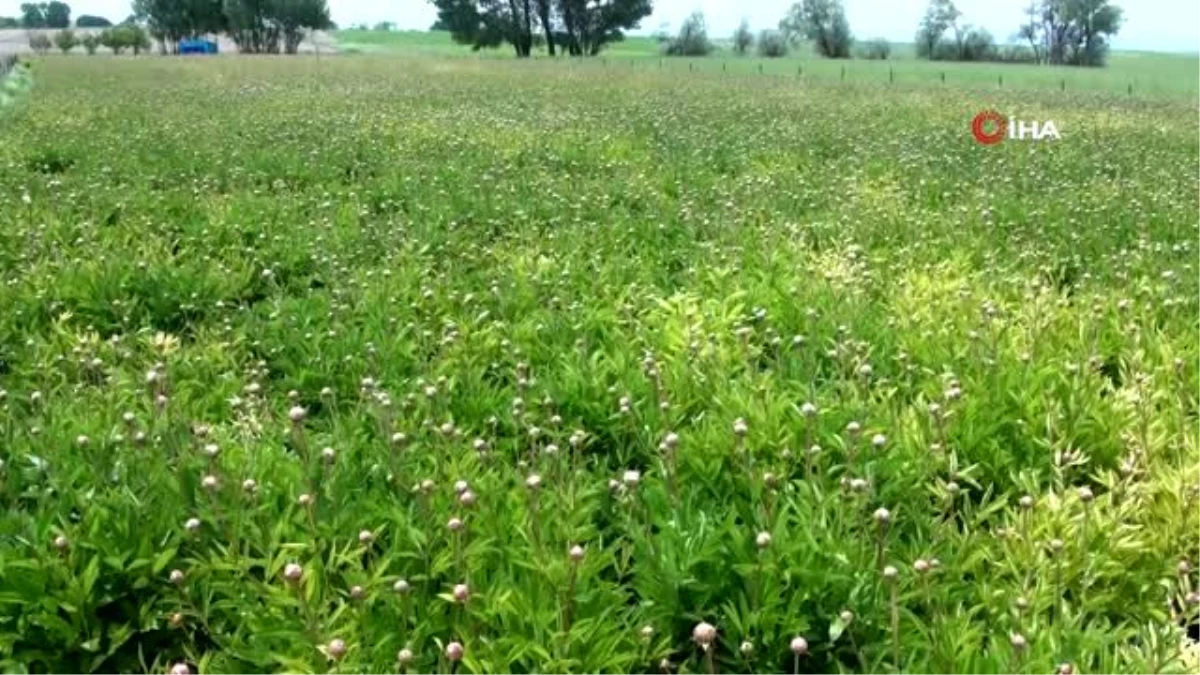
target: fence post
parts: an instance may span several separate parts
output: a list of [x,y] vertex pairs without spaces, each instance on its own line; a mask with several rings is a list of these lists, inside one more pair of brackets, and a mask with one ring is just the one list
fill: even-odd
[[692,72],[693,68],[693,63],[689,61],[689,72]]
[[1061,91],[1065,91],[1065,79],[1061,79],[1060,82],[1060,89]]
[[843,83],[844,82],[845,76],[845,65],[841,66],[840,75],[840,79]]
[[940,74],[941,79],[941,83],[944,84],[945,82],[945,74],[943,70]]
[[727,72],[727,62],[723,61],[722,66],[722,70],[723,72]]
[[1003,76],[999,74],[998,79],[998,85],[1001,89],[1003,86]]
[[760,62],[758,65],[758,70],[761,75],[763,72],[763,64]]
[[803,72],[803,68],[802,65],[800,66],[798,66],[797,74],[798,76],[802,76]]
[[1133,87],[1131,83],[1127,85],[1127,91],[1128,95],[1132,96],[1133,94]]
[[889,84],[894,83],[894,69],[891,67],[889,67]]

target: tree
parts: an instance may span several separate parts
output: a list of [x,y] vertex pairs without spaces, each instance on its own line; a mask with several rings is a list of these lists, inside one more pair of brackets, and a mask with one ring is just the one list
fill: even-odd
[[442,20],[438,19],[432,24],[428,30],[431,32],[448,32],[449,28]]
[[765,30],[760,33],[757,43],[759,56],[766,58],[779,58],[787,55],[789,48],[788,40],[778,31],[769,30]]
[[1119,31],[1122,21],[1122,10],[1107,0],[1047,0],[1047,6],[1061,14],[1059,21],[1067,26],[1064,39],[1065,44],[1057,49],[1061,63],[1083,66],[1104,66],[1106,61],[1111,37]]
[[75,21],[76,28],[106,28],[112,26],[112,22],[106,18],[100,16],[86,15],[80,15]]
[[23,28],[29,29],[46,28],[46,20],[45,11],[47,7],[47,3],[23,3],[20,7],[22,15],[20,23]]
[[677,36],[667,44],[664,53],[670,56],[704,56],[713,51],[713,46],[707,35],[705,16],[698,11],[692,14],[684,21]]
[[734,51],[740,55],[744,55],[753,44],[754,40],[752,33],[750,31],[748,21],[744,18],[735,31],[732,39]]
[[1039,12],[1036,0],[1031,0],[1024,12],[1027,22],[1020,26],[1016,35],[1017,38],[1028,42],[1033,55],[1034,62],[1040,63],[1042,59],[1042,29],[1039,19]]
[[548,54],[551,56],[556,56],[556,48],[554,36],[554,28],[552,22],[552,0],[535,0],[535,7],[543,33],[543,38],[546,45]]
[[565,46],[571,55],[598,55],[605,45],[624,40],[624,31],[636,27],[642,19],[652,14],[651,0],[556,0],[557,8],[565,33]]
[[327,29],[331,24],[326,0],[277,0],[274,15],[281,27],[285,54],[296,54],[306,31]]
[[160,42],[160,51],[177,51],[179,41],[185,38],[225,32],[227,25],[223,0],[134,0],[133,5],[134,16],[137,22],[145,25],[152,37]]
[[281,45],[282,29],[274,19],[275,3],[271,0],[225,0],[224,11],[228,33],[241,53],[279,53]]
[[46,27],[51,28],[65,29],[70,27],[71,23],[70,19],[71,9],[66,3],[57,0],[44,4],[44,12]]
[[532,44],[532,35],[525,27],[531,24],[521,10],[528,5],[528,0],[431,0],[437,9],[438,19],[449,28],[452,39],[459,44],[470,44],[473,50],[496,47],[506,42],[513,47],[518,57],[526,57],[530,55]]
[[21,24],[19,19],[12,17],[8,17],[0,16],[0,29],[12,29],[19,28]]
[[74,47],[78,45],[79,41],[73,31],[69,29],[63,29],[56,34],[54,38],[55,45],[62,51],[64,55],[71,51]]
[[395,30],[396,26],[395,22],[389,21],[382,21],[377,23],[373,26],[372,30],[376,31],[385,32],[389,32]]
[[925,58],[932,58],[937,49],[938,44],[948,29],[957,25],[957,21],[961,14],[951,0],[931,0],[919,27],[916,38],[916,45],[918,56]]
[[99,45],[99,39],[96,34],[88,33],[83,36],[80,41],[88,55],[94,55]]
[[119,55],[126,46],[117,28],[103,30],[98,36],[98,40],[99,44],[111,50],[114,55]]
[[841,0],[804,0],[793,5],[779,26],[781,32],[794,44],[802,37],[813,42],[816,50],[819,54],[828,58],[849,58],[853,43],[853,39]]
[[28,39],[28,44],[31,49],[39,54],[45,54],[52,48],[53,44],[50,38],[42,32],[30,32]]

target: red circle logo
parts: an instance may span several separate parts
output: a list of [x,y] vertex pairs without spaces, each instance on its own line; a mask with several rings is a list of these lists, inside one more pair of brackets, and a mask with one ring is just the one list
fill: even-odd
[[986,110],[975,116],[971,125],[973,135],[978,142],[985,145],[992,145],[1001,142],[1007,134],[1007,120],[999,113],[993,110]]

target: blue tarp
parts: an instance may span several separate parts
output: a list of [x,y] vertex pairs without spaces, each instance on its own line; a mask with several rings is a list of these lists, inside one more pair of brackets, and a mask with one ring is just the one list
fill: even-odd
[[179,42],[178,48],[179,54],[218,54],[218,46],[215,41],[205,40],[183,40]]

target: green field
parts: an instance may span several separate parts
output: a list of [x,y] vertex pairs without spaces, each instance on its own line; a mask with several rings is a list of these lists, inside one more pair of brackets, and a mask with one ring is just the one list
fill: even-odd
[[[648,37],[631,37],[607,47],[600,58],[586,61],[580,66],[650,68],[689,73],[760,74],[778,75],[827,81],[906,85],[945,85],[957,87],[1081,90],[1149,96],[1161,95],[1196,96],[1200,93],[1200,55],[1122,51],[1112,53],[1109,67],[1094,69],[1062,68],[1017,64],[933,62],[916,59],[912,44],[895,44],[893,56],[889,61],[850,60],[844,61],[822,59],[803,47],[780,59],[761,59],[754,55],[738,56],[725,44],[718,42],[718,51],[706,58],[662,58],[656,40]],[[413,31],[367,31],[349,30],[334,33],[343,50],[400,56],[430,56],[485,59],[513,59],[511,48],[475,51],[453,42],[448,33]],[[543,50],[536,58],[548,58]]]
[[[0,670],[14,672],[220,672],[1064,672],[1194,672],[1200,518],[1198,511],[1198,125],[1194,80],[1129,65],[1160,91],[1130,96],[1109,71],[1029,71],[1003,88],[967,67],[945,85],[920,78],[837,77],[816,61],[806,75],[658,66],[654,57],[581,63],[362,54],[334,57],[46,58],[35,63],[33,92],[0,121]],[[985,107],[1059,126],[1061,140],[980,146],[969,133],[970,118]]]

